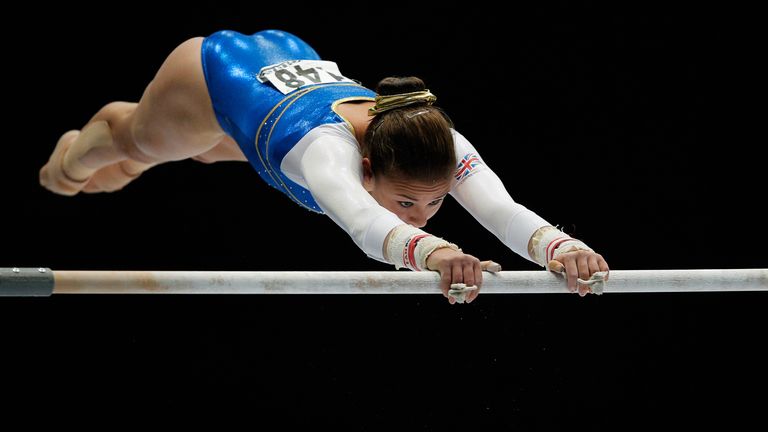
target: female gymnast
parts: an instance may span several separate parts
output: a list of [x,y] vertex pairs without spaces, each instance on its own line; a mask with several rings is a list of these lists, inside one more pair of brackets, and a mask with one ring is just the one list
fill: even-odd
[[[417,77],[383,78],[374,92],[345,77],[334,62],[321,60],[313,48],[291,33],[269,29],[249,36],[227,30],[185,41],[170,54],[137,103],[113,102],[100,109],[82,129],[63,133],[50,158],[40,172],[40,183],[52,192],[64,195],[117,191],[148,169],[160,163],[190,158],[207,164],[219,161],[249,161],[265,181],[308,210],[329,215],[369,257],[403,268],[438,271],[441,276],[440,288],[451,304],[464,300],[471,303],[478,295],[486,264],[450,242],[421,230],[449,194],[514,252],[553,271],[566,272],[568,290],[586,295],[591,288],[577,279],[588,280],[593,273],[609,271],[605,260],[582,242],[567,235],[515,201],[469,141],[456,131],[445,113],[432,105],[436,98]],[[460,297],[450,292],[452,283],[478,287]]]

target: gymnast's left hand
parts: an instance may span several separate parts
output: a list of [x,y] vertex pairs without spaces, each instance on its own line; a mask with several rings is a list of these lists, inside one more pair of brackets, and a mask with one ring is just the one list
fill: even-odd
[[431,253],[427,260],[427,269],[437,271],[441,274],[440,288],[443,294],[451,304],[456,303],[455,299],[448,294],[452,283],[463,283],[469,286],[476,285],[478,289],[467,294],[466,302],[471,303],[478,295],[482,284],[483,274],[480,260],[468,254],[448,248],[440,248]]
[[[548,264],[549,270],[560,274],[564,269],[566,276],[568,289],[572,292],[578,292],[582,297],[591,292],[589,285],[583,285],[578,283],[577,279],[588,280],[594,272],[603,271],[608,272],[609,268],[607,263],[601,255],[591,251],[583,250],[577,250],[560,254]],[[608,281],[608,275],[604,279]]]

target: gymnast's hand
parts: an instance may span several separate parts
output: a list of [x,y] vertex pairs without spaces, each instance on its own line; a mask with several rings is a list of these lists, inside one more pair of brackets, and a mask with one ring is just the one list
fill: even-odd
[[[558,273],[565,271],[567,280],[568,289],[572,292],[578,292],[582,297],[591,292],[589,285],[578,284],[577,279],[581,279],[585,281],[589,280],[592,274],[601,271],[609,272],[609,267],[607,263],[601,255],[591,251],[582,250],[563,253],[548,263],[549,270]],[[608,275],[604,279],[608,281]]]
[[452,283],[463,283],[467,286],[477,286],[478,289],[467,294],[466,302],[471,303],[478,296],[482,283],[482,266],[480,260],[468,254],[448,248],[442,248],[432,252],[427,260],[427,265],[428,269],[439,272],[441,276],[440,289],[451,304],[456,303],[455,299],[448,294]]

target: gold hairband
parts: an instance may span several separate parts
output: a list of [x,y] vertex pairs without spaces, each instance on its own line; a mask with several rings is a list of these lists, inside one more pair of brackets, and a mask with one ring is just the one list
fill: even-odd
[[375,99],[375,105],[368,110],[368,115],[373,116],[394,109],[399,108],[417,103],[426,103],[426,105],[431,105],[438,99],[427,88],[426,90],[421,91],[389,95],[377,95]]

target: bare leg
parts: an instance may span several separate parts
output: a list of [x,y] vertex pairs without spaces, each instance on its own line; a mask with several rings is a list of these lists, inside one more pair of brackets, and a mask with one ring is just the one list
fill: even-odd
[[80,191],[91,192],[119,190],[155,163],[149,162],[140,162],[132,159],[115,145],[110,125],[118,124],[132,116],[138,104],[132,103],[115,102],[103,107],[81,131],[75,130],[67,132],[60,138],[47,164],[40,170],[40,183],[52,191],[65,195],[73,195]]
[[[40,183],[55,193],[73,195],[81,191],[92,192],[118,190],[149,168],[160,163],[218,153],[212,151],[220,145],[229,150],[226,160],[244,160],[236,147],[232,148],[231,141],[220,128],[214,114],[203,75],[200,59],[201,38],[193,38],[178,46],[164,63],[138,103],[113,102],[101,109],[81,131],[69,131],[60,138],[49,161],[40,171]],[[206,162],[223,159],[207,158]]]

